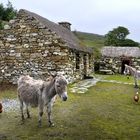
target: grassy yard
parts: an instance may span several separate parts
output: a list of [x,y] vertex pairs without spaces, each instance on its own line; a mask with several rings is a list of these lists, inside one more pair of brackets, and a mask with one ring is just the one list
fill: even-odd
[[[48,127],[46,119],[46,114],[44,114],[43,119],[43,124],[41,128],[37,128],[37,121],[38,117],[37,113],[37,109],[33,108],[31,111],[32,118],[27,120],[26,120],[25,124],[21,125],[20,122],[20,117],[19,112],[3,112],[0,116],[0,140],[61,140],[106,140],[110,139],[123,140],[135,140],[139,139],[140,133],[140,103],[135,103],[133,100],[133,96],[136,91],[132,85],[114,83],[106,82],[98,82],[95,86],[91,87],[86,93],[82,94],[73,93],[69,93],[69,98],[67,102],[62,102],[59,98],[54,106],[53,111],[53,119],[56,127]],[[0,91],[0,98],[7,98],[9,95],[9,98],[16,98],[16,89],[9,89]],[[118,75],[114,76],[103,76],[107,80],[113,80],[125,82],[133,82],[132,78],[128,79],[124,76]]]

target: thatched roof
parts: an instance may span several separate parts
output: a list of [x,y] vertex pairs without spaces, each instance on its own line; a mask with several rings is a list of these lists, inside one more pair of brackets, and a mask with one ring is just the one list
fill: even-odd
[[35,18],[37,20],[42,24],[48,28],[52,31],[54,32],[61,37],[62,40],[66,42],[67,46],[72,49],[85,52],[91,53],[94,51],[91,48],[87,47],[82,44],[82,46],[80,40],[68,29],[66,29],[66,28],[59,25],[37,14],[23,9],[22,8],[19,12],[19,13],[22,12],[23,12],[31,17]]
[[125,56],[132,57],[136,57],[136,58],[140,57],[140,48],[136,47],[120,47],[106,46],[108,47],[103,47],[101,50],[101,52],[102,56],[115,57],[119,57],[124,55]]

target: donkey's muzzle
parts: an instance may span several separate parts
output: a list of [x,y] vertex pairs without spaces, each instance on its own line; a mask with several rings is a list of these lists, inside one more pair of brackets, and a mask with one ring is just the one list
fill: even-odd
[[67,92],[65,92],[61,95],[61,99],[64,101],[66,101],[68,97]]
[[66,95],[64,98],[63,96],[63,101],[66,101],[67,99]]

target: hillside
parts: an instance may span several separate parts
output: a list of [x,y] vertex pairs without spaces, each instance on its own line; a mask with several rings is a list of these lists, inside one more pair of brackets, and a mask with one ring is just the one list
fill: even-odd
[[87,46],[92,47],[94,51],[95,57],[99,57],[100,55],[100,50],[104,45],[104,37],[105,36],[91,33],[88,33],[77,31],[72,32],[80,39],[82,43],[83,43]]
[[88,46],[95,48],[98,48],[96,47],[101,48],[103,45],[104,47],[104,36],[102,35],[95,34],[91,33],[87,33],[78,31],[74,31],[74,33],[82,42]]

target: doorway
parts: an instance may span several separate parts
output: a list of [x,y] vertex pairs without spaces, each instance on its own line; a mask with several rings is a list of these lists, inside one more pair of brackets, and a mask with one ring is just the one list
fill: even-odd
[[121,74],[124,74],[125,66],[125,64],[130,65],[130,59],[124,59],[122,60],[121,69]]

